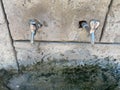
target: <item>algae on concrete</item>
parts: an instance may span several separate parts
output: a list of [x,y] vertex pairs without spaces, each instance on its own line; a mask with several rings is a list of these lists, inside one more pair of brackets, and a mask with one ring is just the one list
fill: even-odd
[[[7,73],[3,73],[3,75],[0,74],[3,78],[2,79],[6,86],[4,90],[119,90],[120,76],[119,70],[118,67],[119,64],[114,63],[117,61],[113,60],[109,60],[109,58],[103,58],[105,59],[100,59],[92,60],[89,63],[85,61],[84,64],[79,64],[75,63],[79,61],[71,61],[73,62],[66,60],[60,61],[60,62],[55,60],[48,62],[38,62],[37,64],[25,67],[22,67],[22,74],[14,74],[16,73],[9,74],[10,72],[6,74]],[[90,63],[93,61],[93,64]],[[0,71],[0,73],[2,72],[4,71]],[[0,89],[2,87],[1,85]],[[6,77],[7,74],[7,79]],[[103,62],[104,60],[104,64]],[[5,72],[7,72],[6,70]]]

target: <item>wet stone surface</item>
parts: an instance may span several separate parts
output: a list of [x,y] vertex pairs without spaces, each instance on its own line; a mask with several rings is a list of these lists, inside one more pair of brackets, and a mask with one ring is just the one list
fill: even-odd
[[[119,65],[118,60],[115,59],[106,58],[102,59],[90,60],[89,62],[83,61],[79,61],[81,63],[78,63],[78,61],[67,61],[68,60],[56,61],[55,60],[48,62],[39,62],[36,64],[31,66],[23,67],[22,68],[22,73],[20,74],[11,73],[7,71],[3,70],[0,71],[0,90],[120,90],[119,85],[120,87],[120,78]],[[1,89],[1,88],[5,88],[6,89]],[[6,79],[6,75],[8,75],[7,77]]]

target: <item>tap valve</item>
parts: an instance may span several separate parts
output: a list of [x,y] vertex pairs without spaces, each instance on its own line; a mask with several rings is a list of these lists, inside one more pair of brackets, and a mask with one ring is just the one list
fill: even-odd
[[79,27],[84,29],[88,32],[90,33],[91,37],[91,44],[93,45],[95,42],[95,32],[99,26],[100,25],[100,21],[93,19],[90,21],[90,25],[85,21],[80,21],[79,23]]
[[100,25],[100,21],[96,20],[94,20],[94,19],[90,21],[90,28],[91,40],[91,44],[94,45],[95,41],[95,32],[99,26]]
[[36,19],[30,19],[29,21],[29,25],[31,33],[31,40],[30,41],[32,45],[34,42],[34,38],[38,29],[42,27],[42,24]]

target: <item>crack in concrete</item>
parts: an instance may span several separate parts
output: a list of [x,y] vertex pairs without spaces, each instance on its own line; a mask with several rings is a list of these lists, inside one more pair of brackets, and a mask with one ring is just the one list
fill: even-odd
[[110,11],[112,6],[113,0],[111,0],[108,6],[108,10],[106,14],[103,26],[100,37],[99,42],[101,41],[103,36],[106,25],[108,17]]
[[18,70],[18,74],[19,73],[21,72],[19,64],[17,57],[17,53],[15,49],[15,47],[13,43],[14,43],[11,33],[9,25],[9,23],[5,9],[4,5],[3,0],[0,0],[2,9],[3,11],[4,16],[5,20],[8,30],[11,43],[11,44],[13,48],[14,55],[16,62]]

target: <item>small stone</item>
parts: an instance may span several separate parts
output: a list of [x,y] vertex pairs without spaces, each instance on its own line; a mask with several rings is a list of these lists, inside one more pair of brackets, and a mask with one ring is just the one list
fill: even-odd
[[19,88],[21,86],[17,85],[16,84],[16,88]]

